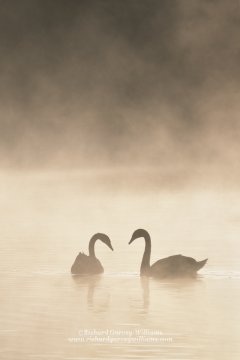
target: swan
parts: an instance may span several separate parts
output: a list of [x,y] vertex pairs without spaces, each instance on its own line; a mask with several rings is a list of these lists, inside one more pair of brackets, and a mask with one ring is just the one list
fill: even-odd
[[140,276],[146,276],[162,278],[171,277],[187,277],[196,275],[196,272],[203,267],[206,263],[208,259],[203,260],[198,262],[195,259],[181,255],[175,255],[164,258],[159,260],[150,266],[151,244],[151,239],[149,234],[146,230],[142,229],[137,229],[133,234],[129,244],[138,238],[143,237],[145,240],[145,248],[140,269]]
[[96,258],[95,253],[94,247],[97,240],[101,240],[104,244],[106,244],[112,251],[113,249],[111,242],[108,236],[102,233],[97,233],[91,237],[89,244],[89,255],[80,252],[77,256],[71,268],[71,273],[77,275],[92,275],[99,274],[104,272],[104,269],[100,261]]

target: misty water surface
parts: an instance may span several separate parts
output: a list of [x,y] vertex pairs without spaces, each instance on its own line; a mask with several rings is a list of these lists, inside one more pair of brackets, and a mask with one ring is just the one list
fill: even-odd
[[[0,335],[1,343],[0,358],[5,360],[20,359],[157,359],[212,360],[239,359],[240,353],[239,338],[239,323],[240,280],[239,249],[240,207],[238,191],[214,190],[193,188],[158,187],[156,183],[152,190],[140,183],[126,185],[126,176],[114,180],[109,173],[102,176],[93,172],[82,174],[53,173],[1,174],[0,226],[1,244],[1,291],[0,310],[1,314]],[[209,261],[196,280],[158,281],[151,279],[140,279],[138,273],[144,245],[141,239],[128,246],[132,232],[139,227],[146,228],[152,236],[152,262],[162,257],[180,253],[191,256],[199,260],[208,257]],[[96,245],[96,253],[106,271],[102,276],[80,278],[70,276],[70,268],[79,250],[87,251],[89,238],[96,232],[105,232],[111,237],[114,253],[101,243]],[[148,341],[154,331],[159,342]],[[96,331],[102,332],[98,339],[94,337]],[[143,336],[137,343],[132,337]]]

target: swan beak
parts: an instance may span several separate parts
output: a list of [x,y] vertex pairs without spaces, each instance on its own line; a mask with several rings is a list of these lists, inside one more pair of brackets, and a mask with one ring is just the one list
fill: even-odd
[[128,244],[130,245],[134,240],[134,238],[132,238],[129,242]]
[[110,243],[109,247],[113,252],[114,250],[111,244]]

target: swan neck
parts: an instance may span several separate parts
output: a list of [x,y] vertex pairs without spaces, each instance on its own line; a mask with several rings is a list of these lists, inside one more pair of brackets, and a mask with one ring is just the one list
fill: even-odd
[[89,256],[93,257],[97,257],[95,255],[95,244],[98,238],[94,236],[93,236],[90,241],[89,244]]
[[140,270],[140,274],[142,275],[147,274],[148,271],[150,267],[150,263],[151,249],[151,241],[150,236],[147,232],[144,236],[145,242],[145,248],[143,256]]

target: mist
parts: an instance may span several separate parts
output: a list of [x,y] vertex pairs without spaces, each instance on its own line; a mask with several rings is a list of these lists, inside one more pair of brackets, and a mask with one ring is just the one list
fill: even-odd
[[155,1],[114,1],[50,1],[25,0],[23,1],[1,1],[1,41],[1,52],[0,67],[1,71],[0,154],[0,164],[2,171],[17,170],[77,170],[84,171],[88,169],[123,171],[143,170],[146,174],[157,173],[165,179],[182,179],[182,183],[190,181],[219,182],[237,184],[239,180],[239,111],[239,1]]
[[[0,274],[1,278],[0,327],[1,357],[7,360],[66,359],[153,359],[238,360],[240,352],[239,340],[240,256],[239,240],[240,210],[239,198],[240,110],[240,2],[236,0],[0,0],[0,229],[1,249]],[[111,242],[96,241],[95,256],[88,256],[89,242],[93,235],[107,234]],[[155,273],[151,270],[156,262],[167,266]],[[138,232],[139,239],[132,236],[136,229],[145,229]],[[95,336],[96,331],[104,335],[99,339]],[[89,266],[81,265],[81,257]],[[79,264],[73,272],[73,264]]]

